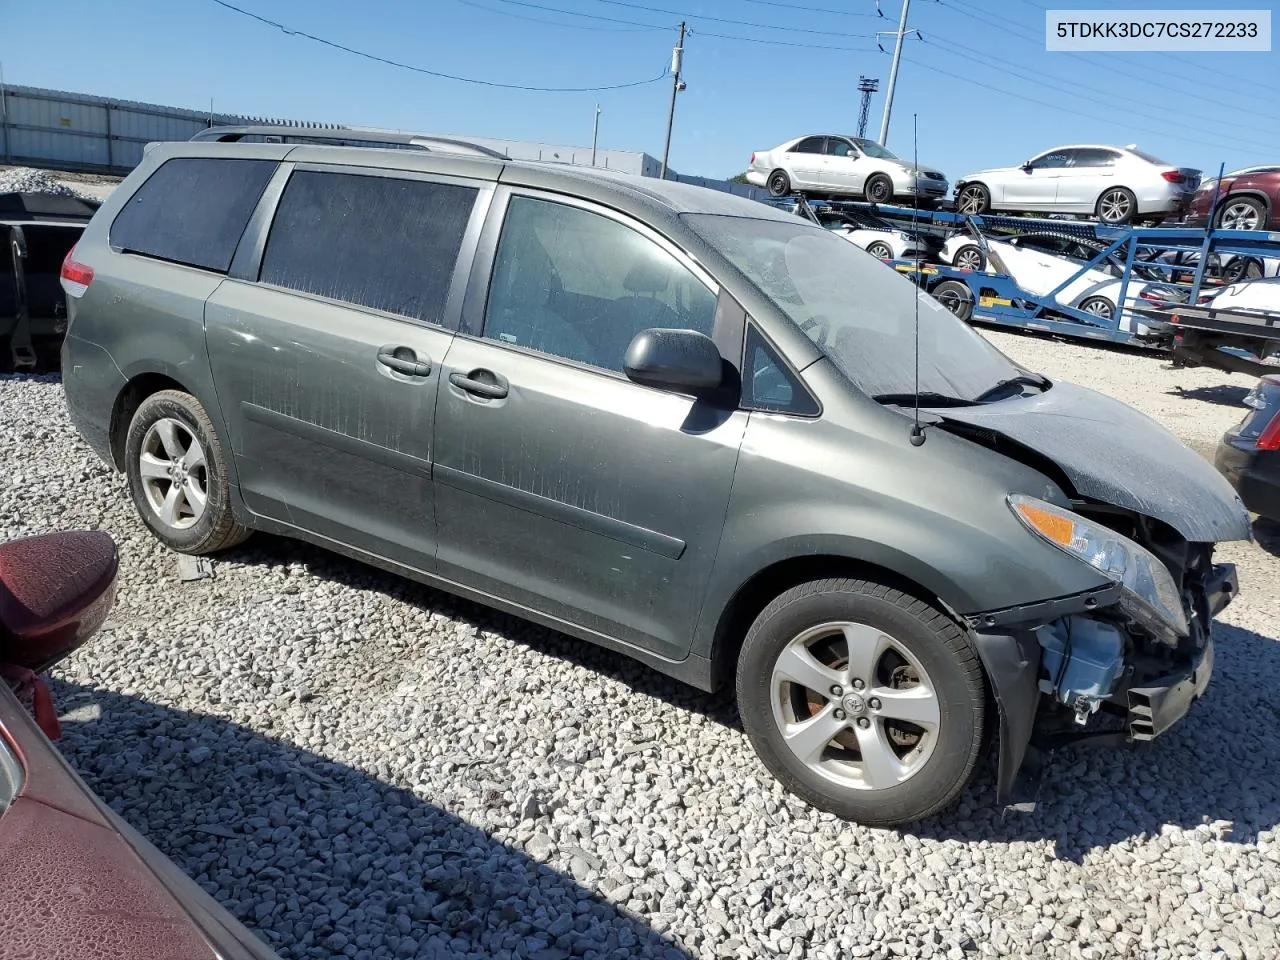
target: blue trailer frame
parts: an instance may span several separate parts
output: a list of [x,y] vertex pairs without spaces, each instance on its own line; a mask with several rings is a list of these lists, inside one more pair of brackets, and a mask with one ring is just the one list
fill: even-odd
[[[989,238],[1048,232],[1073,236],[1101,246],[1096,255],[1042,297],[1024,290],[1005,274],[965,270],[945,264],[908,260],[885,261],[929,292],[945,280],[961,281],[969,290],[973,302],[971,321],[1125,344],[1151,345],[1140,332],[1123,329],[1127,320],[1144,326],[1149,314],[1127,296],[1137,269],[1149,275],[1135,282],[1164,284],[1171,288],[1190,286],[1184,298],[1171,298],[1168,303],[1197,303],[1213,253],[1264,258],[1280,258],[1280,231],[1221,230],[1216,228],[1111,226],[1087,221],[1007,216],[983,216],[846,201],[810,201],[797,196],[772,203],[818,222],[817,211],[864,211],[918,233],[928,232],[953,234],[962,230],[972,235],[987,259]],[[1057,301],[1057,295],[1092,270],[1109,261],[1121,268],[1115,311],[1110,320]],[[1171,252],[1198,256],[1195,266],[1165,262],[1158,256]],[[1175,275],[1194,273],[1190,285],[1175,282]],[[1150,280],[1152,273],[1168,274],[1165,280]]]

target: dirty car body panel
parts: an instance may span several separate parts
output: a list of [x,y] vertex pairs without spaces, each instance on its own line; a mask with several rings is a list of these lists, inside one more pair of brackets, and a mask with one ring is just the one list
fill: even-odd
[[[1032,376],[930,300],[872,258],[824,230],[758,203],[692,186],[545,164],[322,146],[194,144],[156,147],[92,222],[75,256],[98,275],[74,305],[64,360],[68,404],[83,435],[117,464],[127,399],[157,377],[194,395],[230,446],[231,505],[245,526],[299,537],[621,651],[706,690],[724,679],[751,618],[802,569],[836,571],[894,584],[946,612],[979,654],[1001,718],[1001,795],[1007,794],[1035,725],[1063,717],[1074,734],[1100,710],[1124,717],[1133,740],[1160,728],[1202,690],[1211,659],[1210,620],[1235,591],[1234,572],[1212,562],[1213,543],[1249,536],[1232,491],[1151,420],[1088,391]],[[198,270],[113,248],[107,234],[134,192],[168,162],[183,158],[271,162],[223,266]],[[365,284],[291,280],[289,262],[325,279],[362,254],[329,263],[324,212],[349,188],[305,192],[305,183],[330,176],[454,194],[438,209],[464,213],[450,239],[403,235],[412,257],[433,257],[428,286],[392,303]],[[1133,584],[1031,531],[1011,503],[1036,502],[1148,566],[1154,556],[1181,599],[1169,622],[1135,622]],[[671,329],[713,343],[723,365],[715,390],[657,389],[626,372],[640,333]],[[1077,667],[1092,643],[1102,680],[1064,689],[1040,660]],[[913,314],[919,317],[924,443],[911,424]],[[312,255],[294,237],[314,228]]]

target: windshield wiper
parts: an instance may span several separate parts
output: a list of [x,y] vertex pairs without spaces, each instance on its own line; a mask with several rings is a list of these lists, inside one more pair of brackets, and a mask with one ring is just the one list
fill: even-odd
[[1042,390],[1047,389],[1050,384],[1048,378],[1026,375],[1018,375],[1000,381],[977,396],[974,402],[984,402],[998,395],[1012,386],[1023,385],[1037,387]]
[[907,405],[914,406],[918,402],[920,406],[933,407],[948,407],[973,405],[974,401],[930,391],[924,391],[917,393],[906,392],[886,393],[872,395],[871,399],[881,404],[894,405]]

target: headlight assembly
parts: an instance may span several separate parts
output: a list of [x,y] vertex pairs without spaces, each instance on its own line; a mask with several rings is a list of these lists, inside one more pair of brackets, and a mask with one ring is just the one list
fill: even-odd
[[1047,542],[1087,563],[1123,587],[1122,604],[1132,617],[1157,633],[1189,634],[1189,628],[1178,587],[1165,565],[1151,552],[1107,527],[1050,503],[1034,498],[1015,494],[1008,497],[1009,506],[1029,530]]

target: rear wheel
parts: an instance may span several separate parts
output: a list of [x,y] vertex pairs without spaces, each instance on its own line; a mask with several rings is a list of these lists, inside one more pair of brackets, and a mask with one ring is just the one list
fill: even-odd
[[959,248],[952,258],[952,265],[959,269],[978,271],[985,269],[986,263],[985,257],[980,247],[975,244],[968,244]]
[[953,280],[944,280],[932,289],[931,295],[958,318],[967,322],[973,317],[974,301],[973,293],[967,285],[959,281]]
[[893,187],[892,180],[884,174],[874,174],[865,181],[864,188],[864,196],[867,201],[873,203],[887,203],[893,199]]
[[1095,209],[1096,216],[1101,222],[1111,225],[1122,225],[1130,223],[1137,214],[1137,201],[1133,192],[1123,187],[1118,187],[1107,190],[1099,197]]
[[1081,302],[1078,309],[1101,319],[1110,321],[1115,316],[1116,304],[1108,298],[1100,296],[1088,298]]
[[989,190],[982,184],[978,183],[966,184],[957,196],[956,207],[959,213],[970,215],[980,215],[990,211],[991,201]]
[[773,171],[769,176],[767,183],[767,188],[770,195],[776,197],[781,197],[790,195],[792,191],[792,185],[789,176],[784,170],[779,169]]
[[1220,209],[1217,219],[1217,227],[1225,229],[1252,230],[1261,229],[1266,217],[1265,205],[1260,201],[1251,197],[1237,197],[1226,200]]
[[125,464],[131,494],[141,519],[160,541],[175,551],[191,554],[203,554],[225,549],[245,540],[250,531],[235,521],[230,502],[230,487],[223,447],[202,405],[193,396],[177,390],[165,390],[148,397],[139,407],[130,424],[125,447]]
[[1265,272],[1263,263],[1258,259],[1251,257],[1242,257],[1238,256],[1230,261],[1222,270],[1222,275],[1225,282],[1234,283],[1243,280],[1259,279],[1263,277]]
[[737,694],[743,725],[762,761],[787,789],[819,809],[869,825],[886,826],[931,817],[953,802],[971,778],[982,741],[986,707],[983,674],[976,654],[956,624],[931,605],[886,586],[863,580],[840,579],[810,582],[788,590],[765,608],[747,634],[737,667]]

